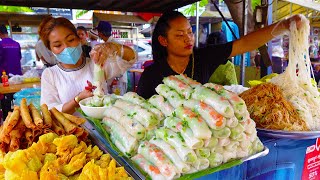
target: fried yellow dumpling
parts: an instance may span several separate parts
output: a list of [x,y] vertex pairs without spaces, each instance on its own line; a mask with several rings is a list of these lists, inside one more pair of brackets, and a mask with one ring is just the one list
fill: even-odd
[[59,163],[57,162],[59,161],[53,160],[55,161],[46,162],[42,168],[41,167],[40,174],[40,179],[49,180],[54,180],[59,179],[60,167]]
[[78,179],[79,180],[86,180],[90,179],[95,180],[108,180],[107,175],[107,169],[103,168],[102,168],[94,163],[94,160],[92,160],[86,164],[83,168],[81,173]]
[[[6,154],[2,163],[3,167],[7,170],[11,170],[14,173],[18,174],[22,172],[24,171],[22,170],[28,169],[27,165],[28,159],[24,151],[22,150],[18,150],[14,152],[9,152]],[[17,163],[18,162],[20,163]]]
[[63,166],[62,169],[63,174],[67,176],[73,175],[73,174],[81,169],[82,169],[86,162],[86,154],[83,152],[79,154],[74,156],[68,164]]
[[107,168],[111,160],[111,156],[108,154],[104,154],[102,155],[101,155],[100,159],[95,162],[95,164],[96,164],[103,168]]
[[94,146],[91,150],[91,152],[87,154],[87,162],[88,162],[92,159],[96,160],[96,159],[100,158],[100,156],[104,153],[96,146]]

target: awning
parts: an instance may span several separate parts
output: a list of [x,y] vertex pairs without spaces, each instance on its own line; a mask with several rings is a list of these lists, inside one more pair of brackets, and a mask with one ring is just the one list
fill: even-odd
[[149,23],[138,16],[132,15],[120,15],[114,14],[96,13],[94,11],[93,16],[93,20],[96,21],[96,20],[98,21],[102,20],[112,22],[122,23],[127,24],[131,23],[140,24],[145,24]]
[[178,8],[195,2],[200,0],[1,0],[0,5],[18,6],[37,7],[63,8],[81,9],[92,10],[108,10],[115,11],[136,12],[163,12],[169,10],[173,10]]
[[3,24],[9,24],[9,20],[12,25],[13,25],[17,23],[21,26],[21,25],[26,26],[39,26],[40,22],[44,19],[43,18],[47,16],[43,14],[43,15],[32,13],[15,13],[17,14],[11,13],[0,13],[0,23]]
[[320,11],[320,4],[315,2],[304,0],[282,0],[284,1],[296,4],[304,7],[307,8],[318,11]]

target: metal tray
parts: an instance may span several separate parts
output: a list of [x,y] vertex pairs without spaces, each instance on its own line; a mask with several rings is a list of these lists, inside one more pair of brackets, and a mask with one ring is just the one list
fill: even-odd
[[[130,176],[132,176],[135,180],[139,179],[143,180],[147,178],[146,177],[133,163],[129,158],[123,156],[119,156],[118,152],[114,151],[107,141],[107,140],[103,138],[99,132],[95,129],[94,125],[89,122],[90,120],[83,125],[88,131],[91,137],[93,137],[93,141],[99,148],[105,152],[109,153],[119,164],[120,165],[124,167]],[[269,153],[269,149],[265,146],[263,150],[260,152],[250,156],[241,159],[242,163],[243,162],[259,158],[265,156]]]
[[296,139],[315,139],[319,137],[320,137],[320,131],[291,131],[277,130],[265,129],[257,128],[258,132],[258,136],[265,136],[275,138],[279,138]]

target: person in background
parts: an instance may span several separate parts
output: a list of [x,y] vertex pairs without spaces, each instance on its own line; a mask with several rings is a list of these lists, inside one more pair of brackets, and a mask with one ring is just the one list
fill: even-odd
[[240,38],[234,41],[224,44],[208,46],[203,48],[194,48],[195,37],[192,31],[192,28],[187,18],[181,13],[177,11],[170,11],[162,14],[155,27],[152,38],[152,48],[153,58],[155,62],[144,70],[139,81],[137,92],[139,95],[147,99],[156,93],[155,88],[162,83],[163,78],[171,75],[184,74],[193,79],[201,83],[207,83],[210,77],[219,65],[224,64],[228,61],[227,59],[236,55],[253,50],[261,46],[276,36],[281,34],[289,29],[290,22],[294,20],[297,24],[297,27],[300,27],[301,19],[299,15],[297,15],[282,21],[276,26],[275,24],[265,27]]
[[8,37],[8,34],[7,29],[5,25],[0,25],[0,37],[3,41],[0,41],[0,69],[1,73],[4,69],[8,75],[10,72],[11,74],[18,75],[22,75],[21,59],[22,57],[21,52],[21,48],[19,43]]
[[90,29],[89,33],[87,34],[89,34],[90,46],[93,47],[98,44],[100,44],[98,41],[99,36],[98,35],[98,31],[94,29]]
[[82,45],[82,49],[86,57],[90,57],[90,55],[89,54],[92,48],[93,47],[89,46],[87,41],[88,35],[86,28],[83,26],[78,26],[77,29],[77,34],[80,39],[81,45]]
[[[120,44],[119,42],[114,39],[111,35],[112,35],[112,26],[109,22],[105,21],[99,21],[99,23],[97,27],[95,28],[97,29],[99,38],[103,40],[105,42],[110,42],[118,44]],[[127,88],[127,84],[128,82],[127,77],[127,73],[122,73],[117,79],[120,81],[117,83],[120,83],[123,90],[122,92],[126,92]],[[110,80],[109,82],[108,80],[108,87],[110,87],[109,93],[110,91],[111,93],[111,87],[113,83],[111,82],[114,80]]]
[[44,65],[44,66],[49,67],[54,66],[56,63],[56,59],[53,53],[46,47],[45,46],[41,39],[36,43],[35,49],[36,57],[39,62],[41,60]]
[[[94,64],[100,65],[104,70],[105,79],[112,79],[123,73],[135,63],[137,56],[134,50],[129,47],[111,43],[105,43],[103,48],[98,48],[97,45],[91,54],[91,58],[86,58],[83,51],[82,51],[80,39],[74,26],[68,19],[62,17],[56,18],[49,16],[42,21],[38,30],[40,37],[46,47],[53,52],[57,60],[57,65],[45,69],[42,74],[41,81],[41,104],[47,104],[49,108],[55,107],[60,111],[72,114],[75,112],[75,108],[79,106],[79,101],[86,98],[93,96],[92,91],[86,87],[87,86],[87,81],[93,81],[94,69]],[[109,61],[108,55],[110,54],[115,55],[116,59]],[[102,84],[105,91],[107,91],[106,84]]]
[[275,73],[281,74],[285,69],[284,60],[283,62],[284,56],[284,51],[282,46],[283,42],[282,37],[278,37],[280,38],[273,39],[272,42],[272,72]]

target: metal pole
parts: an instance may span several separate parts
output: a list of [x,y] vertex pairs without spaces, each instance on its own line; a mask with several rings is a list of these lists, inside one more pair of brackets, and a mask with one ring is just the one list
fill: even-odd
[[[242,31],[243,31],[242,36],[245,36],[247,33],[247,11],[248,13],[247,8],[247,0],[243,0],[243,16],[242,20],[243,24]],[[240,67],[240,84],[244,86],[245,84],[245,64],[246,56],[245,52],[242,56]]]
[[197,1],[196,4],[196,41],[195,44],[196,42],[195,46],[198,47],[199,45],[199,1]]
[[[268,20],[268,25],[271,25],[273,23],[272,16],[273,10],[273,6],[271,5],[272,6],[268,6],[268,17],[267,22]],[[272,41],[269,41],[268,44],[268,53],[270,57],[271,61],[272,59]],[[271,2],[272,4],[272,0],[268,0],[269,5]],[[277,7],[278,6],[274,7],[277,8]]]

